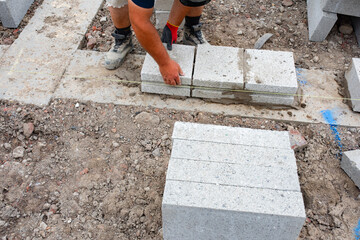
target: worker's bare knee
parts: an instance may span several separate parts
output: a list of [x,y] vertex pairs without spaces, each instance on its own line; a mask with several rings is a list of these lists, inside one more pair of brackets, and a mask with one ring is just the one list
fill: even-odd
[[186,6],[191,7],[196,7],[203,6],[210,2],[212,0],[180,0],[181,3]]
[[107,6],[110,7],[117,8],[121,8],[127,5],[128,4],[128,0],[107,0]]

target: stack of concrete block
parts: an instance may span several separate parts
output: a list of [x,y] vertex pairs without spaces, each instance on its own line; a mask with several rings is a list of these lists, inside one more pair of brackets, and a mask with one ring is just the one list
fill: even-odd
[[[173,1],[167,0],[156,0],[155,3],[155,25],[156,29],[163,29],[167,22],[169,17],[170,11],[172,7]],[[184,21],[180,26],[182,27],[184,23]]]
[[0,0],[0,19],[2,23],[3,26],[7,28],[17,28],[20,23],[28,10],[33,2],[33,0]]
[[360,150],[355,150],[351,151],[348,151],[343,153],[343,155],[341,163],[341,167],[354,182],[357,187],[360,188]]
[[346,72],[345,77],[347,84],[347,86],[353,111],[358,112],[360,112],[360,58],[353,58],[352,61],[350,69]]
[[309,40],[314,41],[323,41],[327,36],[336,22],[337,20],[337,14],[350,15],[348,16],[360,17],[360,7],[359,0],[307,0],[308,21],[309,29]]
[[191,90],[193,65],[195,56],[195,46],[178,45],[174,44],[172,51],[168,52],[171,58],[177,62],[181,67],[184,75],[180,77],[181,82],[182,86],[174,86],[166,85],[164,82],[158,66],[154,59],[148,54],[146,55],[141,73],[141,92],[170,95],[183,96],[191,97]]
[[287,132],[272,131],[177,122],[174,127],[172,152],[168,168],[162,206],[163,229],[164,239],[200,240],[221,239],[274,239],[283,240],[297,239],[306,216],[298,179],[296,161],[294,154],[290,147],[289,136]]

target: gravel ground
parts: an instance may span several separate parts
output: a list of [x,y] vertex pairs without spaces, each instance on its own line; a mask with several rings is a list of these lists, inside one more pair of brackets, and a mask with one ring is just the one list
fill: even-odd
[[55,100],[49,106],[42,108],[0,101],[0,239],[161,239],[161,204],[167,166],[170,157],[172,129],[175,121],[184,121],[276,130],[299,130],[308,142],[308,146],[300,151],[296,152],[300,181],[306,207],[307,219],[301,232],[299,239],[353,239],[354,228],[360,216],[360,192],[346,174],[341,170],[338,156],[341,151],[359,149],[360,137],[360,129],[339,127],[342,149],[340,149],[331,130],[328,125],[298,125],[266,120],[215,115],[199,112],[180,112],[163,109],[117,106],[109,104],[79,103],[71,101]]

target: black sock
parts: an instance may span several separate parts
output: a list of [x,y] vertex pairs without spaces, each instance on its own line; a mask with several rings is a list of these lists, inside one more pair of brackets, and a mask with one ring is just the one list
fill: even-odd
[[191,26],[199,24],[200,22],[201,14],[200,16],[194,17],[190,17],[186,16],[185,19],[185,25],[189,27],[191,27]]
[[131,33],[131,25],[125,28],[116,28],[115,33],[118,34],[124,35],[126,36]]

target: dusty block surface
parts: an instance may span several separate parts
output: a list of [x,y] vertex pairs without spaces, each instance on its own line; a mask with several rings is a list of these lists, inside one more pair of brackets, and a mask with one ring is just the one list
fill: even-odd
[[[192,75],[193,67],[195,52],[195,47],[193,46],[180,45],[174,44],[172,51],[168,51],[170,57],[178,63],[183,71],[185,75],[180,77],[182,85],[191,85],[192,79]],[[141,80],[148,82],[158,82],[163,83],[163,79],[160,73],[158,65],[152,57],[147,52],[144,62],[141,73]]]
[[308,25],[309,31],[309,40],[312,41],[324,41],[331,30],[337,20],[337,14],[324,11],[323,12],[324,1],[326,0],[307,0]]
[[164,239],[179,239],[183,240],[198,239],[202,240],[217,239],[297,239],[305,218],[305,211],[297,173],[296,161],[293,153],[290,148],[289,135],[285,132],[268,131],[178,122],[174,125],[172,154],[169,162],[162,205],[163,227]]
[[360,17],[360,2],[357,0],[325,0],[323,4],[323,10],[329,12],[342,14],[347,15]]
[[350,95],[352,108],[353,108],[353,111],[360,112],[360,58],[353,58],[352,61],[350,69],[346,72],[345,76],[346,82],[347,80],[348,91]]
[[274,51],[264,50],[247,49],[245,52],[245,70],[246,68],[245,77],[245,89],[254,91],[263,92],[294,94],[298,91],[298,85],[293,55],[291,52]]
[[2,56],[6,51],[9,47],[8,45],[0,45],[0,59]]
[[[164,10],[157,10],[156,8],[155,15],[155,25],[156,29],[158,29],[162,30],[165,26],[168,20],[170,12],[170,10],[162,11]],[[184,25],[185,20],[180,25],[180,27],[181,29]],[[172,2],[169,3],[172,4]]]
[[175,96],[179,96],[190,97],[190,91],[191,93],[190,86],[179,86],[179,87],[162,84],[160,84],[152,82],[142,82],[141,85],[141,91],[147,93],[161,94]]
[[193,86],[201,86],[217,88],[238,89],[244,89],[243,62],[243,49],[236,48],[230,47],[226,47],[206,45],[200,45],[197,49],[193,81]]
[[357,187],[360,188],[360,150],[355,150],[351,151],[348,151],[343,153],[343,155],[341,163],[341,167],[354,182]]
[[33,2],[33,0],[0,0],[0,19],[2,23],[3,26],[7,28],[17,28],[20,23]]
[[156,0],[155,3],[155,9],[157,10],[166,11],[170,11],[173,3],[173,1],[165,0]]

